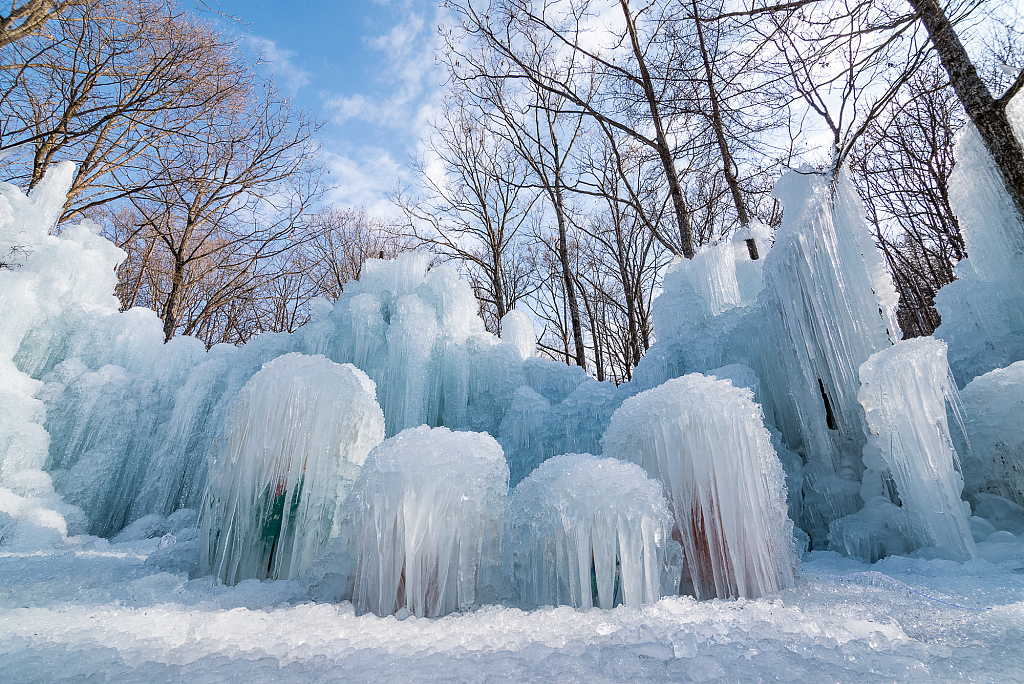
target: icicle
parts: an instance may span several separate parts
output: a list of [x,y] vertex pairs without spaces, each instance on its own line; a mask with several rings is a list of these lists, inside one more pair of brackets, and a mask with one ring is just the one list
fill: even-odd
[[672,535],[682,545],[686,561],[682,590],[701,599],[717,597],[756,597],[790,586],[794,576],[793,525],[787,516],[785,475],[750,389],[737,389],[728,382],[692,373],[626,400],[613,416],[603,439],[604,455],[634,461],[663,482],[676,520]]
[[667,526],[671,518],[660,482],[650,480],[639,466],[614,459],[595,457],[589,454],[568,454],[547,460],[515,489],[511,502],[511,566],[521,606],[568,605],[581,609],[610,608],[620,603],[634,608],[660,599],[662,550],[667,540]]
[[228,431],[216,460],[212,465],[207,498],[201,516],[200,573],[215,575],[228,585],[250,578],[290,579],[305,571],[330,538],[341,505],[370,449],[383,438],[383,415],[375,400],[373,383],[359,370],[350,365],[338,365],[321,356],[310,357],[295,353],[278,357],[253,376],[238,395],[230,415]]

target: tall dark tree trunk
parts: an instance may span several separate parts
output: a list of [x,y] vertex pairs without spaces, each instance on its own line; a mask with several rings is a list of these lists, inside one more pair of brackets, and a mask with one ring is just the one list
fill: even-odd
[[574,281],[569,260],[567,240],[567,232],[562,191],[561,160],[559,154],[558,140],[554,130],[552,122],[549,117],[548,123],[550,138],[552,143],[554,174],[554,187],[548,190],[552,193],[551,199],[556,215],[559,236],[558,247],[559,258],[561,266],[566,298],[568,302],[574,343],[576,364],[582,368],[586,369],[586,360],[580,316]]
[[172,274],[171,289],[164,308],[163,323],[163,329],[165,337],[165,343],[170,341],[174,337],[177,326],[177,321],[184,281],[185,261],[176,258]]
[[[701,20],[696,0],[692,0],[693,16],[703,63],[711,108],[711,121],[722,160],[724,173],[738,216],[741,225],[745,227],[749,224],[749,213],[745,204],[735,171],[735,163],[730,151],[721,112],[719,97],[715,84],[711,60],[707,47]],[[751,255],[752,260],[757,258],[755,246]]]
[[986,147],[998,167],[1007,190],[1022,221],[1024,221],[1024,149],[1014,133],[1006,112],[1007,103],[1024,85],[1024,71],[1020,74],[1009,90],[999,99],[994,98],[978,74],[952,24],[937,0],[907,0],[917,13],[925,27],[962,105],[979,132]]
[[695,248],[690,220],[690,214],[685,204],[671,149],[668,143],[660,113],[658,102],[644,55],[639,42],[639,38],[627,0],[619,0],[622,9],[633,52],[640,71],[643,90],[651,113],[658,153],[664,169],[677,220],[681,249],[685,258],[692,259],[695,255]]

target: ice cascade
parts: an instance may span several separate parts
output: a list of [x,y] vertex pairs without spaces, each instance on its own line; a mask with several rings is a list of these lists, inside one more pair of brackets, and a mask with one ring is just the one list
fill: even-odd
[[250,379],[239,393],[229,413],[229,426],[209,475],[208,491],[201,518],[199,569],[202,575],[212,574],[230,586],[244,579],[288,579],[300,576],[322,550],[335,527],[338,512],[370,450],[383,440],[384,416],[375,399],[375,385],[366,375],[351,365],[338,365],[323,357],[291,353],[272,360]]
[[508,487],[508,469],[500,445],[489,435],[422,426],[408,429],[382,443],[371,452],[344,507],[338,538],[313,570],[320,579],[333,574],[344,586],[333,598],[350,598],[359,613],[371,612],[382,616],[404,611],[411,615],[436,617],[467,608],[486,599],[493,600],[501,590],[500,547]]
[[626,400],[613,416],[603,438],[604,455],[638,463],[650,476],[663,481],[675,520],[672,537],[681,543],[685,560],[680,590],[700,599],[734,597],[754,598],[789,586],[793,581],[796,561],[793,546],[793,524],[787,516],[785,476],[759,408],[748,388],[735,388],[731,383],[694,373],[668,382]]
[[512,574],[520,606],[567,605],[582,609],[607,608],[622,604],[635,608],[661,598],[661,569],[670,516],[661,483],[650,479],[639,466],[615,459],[595,457],[589,454],[568,454],[548,459],[518,485],[512,494],[510,512]]
[[[946,344],[929,337],[909,340],[873,355],[860,368],[862,387],[859,394],[871,432],[864,453],[865,471],[861,492],[866,508],[855,516],[867,524],[849,525],[840,520],[833,523],[832,540],[849,553],[874,560],[894,550],[874,547],[885,542],[885,533],[876,531],[875,527],[885,527],[888,517],[907,516],[906,545],[901,552],[929,546],[956,560],[967,560],[977,555],[969,524],[969,507],[960,498],[963,486],[957,455],[952,445],[946,410],[947,401],[956,404],[955,388],[946,359]],[[894,483],[902,512],[890,509],[890,481]],[[883,519],[875,521],[869,519],[874,515]]]

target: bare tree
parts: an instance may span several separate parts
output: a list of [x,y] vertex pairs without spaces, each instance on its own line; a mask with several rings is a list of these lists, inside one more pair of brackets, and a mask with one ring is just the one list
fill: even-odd
[[925,28],[955,91],[967,114],[975,126],[998,169],[1019,216],[1024,223],[1024,147],[1014,132],[1007,115],[1007,105],[1024,86],[1024,70],[1020,71],[1011,85],[998,97],[993,96],[969,56],[956,31],[954,23],[937,0],[907,0]]
[[851,156],[851,169],[876,234],[876,240],[886,256],[895,282],[901,294],[898,318],[906,337],[931,334],[940,322],[933,300],[939,288],[954,280],[953,265],[968,254],[949,200],[949,180],[955,164],[954,147],[956,136],[966,120],[955,94],[949,87],[945,73],[934,65],[919,72],[906,86],[903,101],[884,116],[871,123]]
[[[565,112],[587,115],[609,136],[625,135],[657,157],[676,217],[674,237],[654,224],[647,226],[666,247],[691,259],[695,253],[690,213],[685,201],[670,134],[672,123],[664,110],[669,84],[666,68],[674,61],[673,44],[663,40],[665,27],[672,22],[671,12],[660,12],[661,5],[647,5],[639,15],[626,0],[618,2],[624,22],[617,26],[609,24],[602,29],[604,49],[592,47],[595,41],[593,28],[594,10],[589,1],[529,0],[494,0],[483,12],[466,0],[448,3],[459,19],[460,33],[448,35],[448,49],[455,62],[471,64],[475,74],[481,72],[472,52],[463,48],[465,40],[488,47],[501,71],[490,73],[492,77],[527,80],[566,103]],[[583,81],[560,78],[565,72],[552,72],[530,58],[552,43],[563,58],[585,66],[577,71],[588,75]],[[601,80],[601,97],[594,97],[594,78]]]
[[[251,296],[259,284],[275,274],[266,268],[273,258],[309,238],[300,219],[319,194],[319,172],[312,160],[314,124],[303,112],[295,113],[269,87],[235,101],[234,106],[213,112],[193,126],[175,143],[158,148],[150,163],[155,182],[129,197],[135,218],[130,240],[152,241],[159,252],[160,276],[148,302],[163,319],[165,339],[198,331],[207,320],[235,300]],[[207,343],[223,341],[210,335]]]
[[234,46],[201,22],[159,0],[102,0],[73,8],[52,23],[52,36],[40,36],[11,47],[8,54],[19,67],[0,71],[3,95],[0,101],[0,149],[20,147],[11,179],[33,187],[57,159],[71,159],[77,166],[62,220],[68,220],[122,199],[154,181],[147,167],[147,154],[222,105],[226,106],[253,87],[253,68],[242,61]]
[[407,217],[406,235],[412,240],[428,246],[443,258],[458,261],[466,271],[476,291],[487,329],[500,333],[500,319],[533,288],[533,273],[520,247],[538,194],[527,185],[528,170],[522,159],[505,139],[489,130],[486,118],[457,93],[446,103],[443,118],[435,122],[429,148],[430,159],[420,161],[421,195],[414,198],[400,192],[393,198]]
[[0,48],[41,32],[49,21],[71,7],[83,4],[83,0],[25,0],[19,4],[18,0],[12,0],[10,10],[5,14],[0,14]]

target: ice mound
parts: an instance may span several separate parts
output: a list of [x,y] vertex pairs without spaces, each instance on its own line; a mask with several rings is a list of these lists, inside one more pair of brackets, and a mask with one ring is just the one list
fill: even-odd
[[613,416],[603,439],[604,455],[638,463],[652,476],[663,481],[675,520],[672,536],[682,545],[685,562],[680,590],[700,598],[757,597],[791,585],[794,578],[793,524],[787,516],[785,474],[764,425],[760,407],[753,402],[751,390],[695,373],[671,381],[626,400]]
[[[931,547],[954,560],[968,560],[976,555],[965,503],[960,500],[963,482],[956,453],[953,448],[947,421],[946,401],[955,402],[955,388],[946,359],[946,343],[929,337],[909,340],[873,355],[860,368],[862,387],[858,395],[871,430],[864,452],[865,473],[860,494],[872,510],[877,509],[876,498],[888,503],[893,497],[887,482],[892,480],[909,526],[908,548]],[[849,553],[868,542],[858,543],[848,538],[844,543]],[[860,529],[872,537],[871,525]],[[886,524],[884,514],[879,526]]]
[[435,617],[466,609],[486,598],[493,601],[497,589],[490,582],[500,575],[499,545],[507,499],[509,471],[500,445],[490,435],[423,426],[405,430],[376,447],[370,454],[344,507],[339,536],[313,570],[314,583],[340,581],[345,585],[332,596],[319,593],[319,598],[351,599],[357,612],[384,615],[399,613]]
[[963,403],[967,443],[961,442],[959,451],[964,465],[965,491],[970,498],[980,493],[994,494],[1024,506],[1024,361],[1019,361],[1007,367],[991,371],[972,380],[960,394]]
[[275,358],[249,380],[240,392],[230,412],[228,429],[212,467],[201,520],[200,573],[214,575],[230,586],[248,578],[290,579],[301,575],[323,549],[334,528],[340,508],[370,450],[383,439],[384,417],[376,401],[374,383],[361,371],[352,366],[336,364],[322,356],[310,356],[294,353]]
[[511,568],[521,606],[568,605],[583,609],[623,604],[634,608],[660,599],[662,551],[667,539],[667,527],[671,518],[661,483],[648,477],[636,464],[584,454],[568,454],[549,459],[516,487],[511,499],[510,519],[511,537]]

